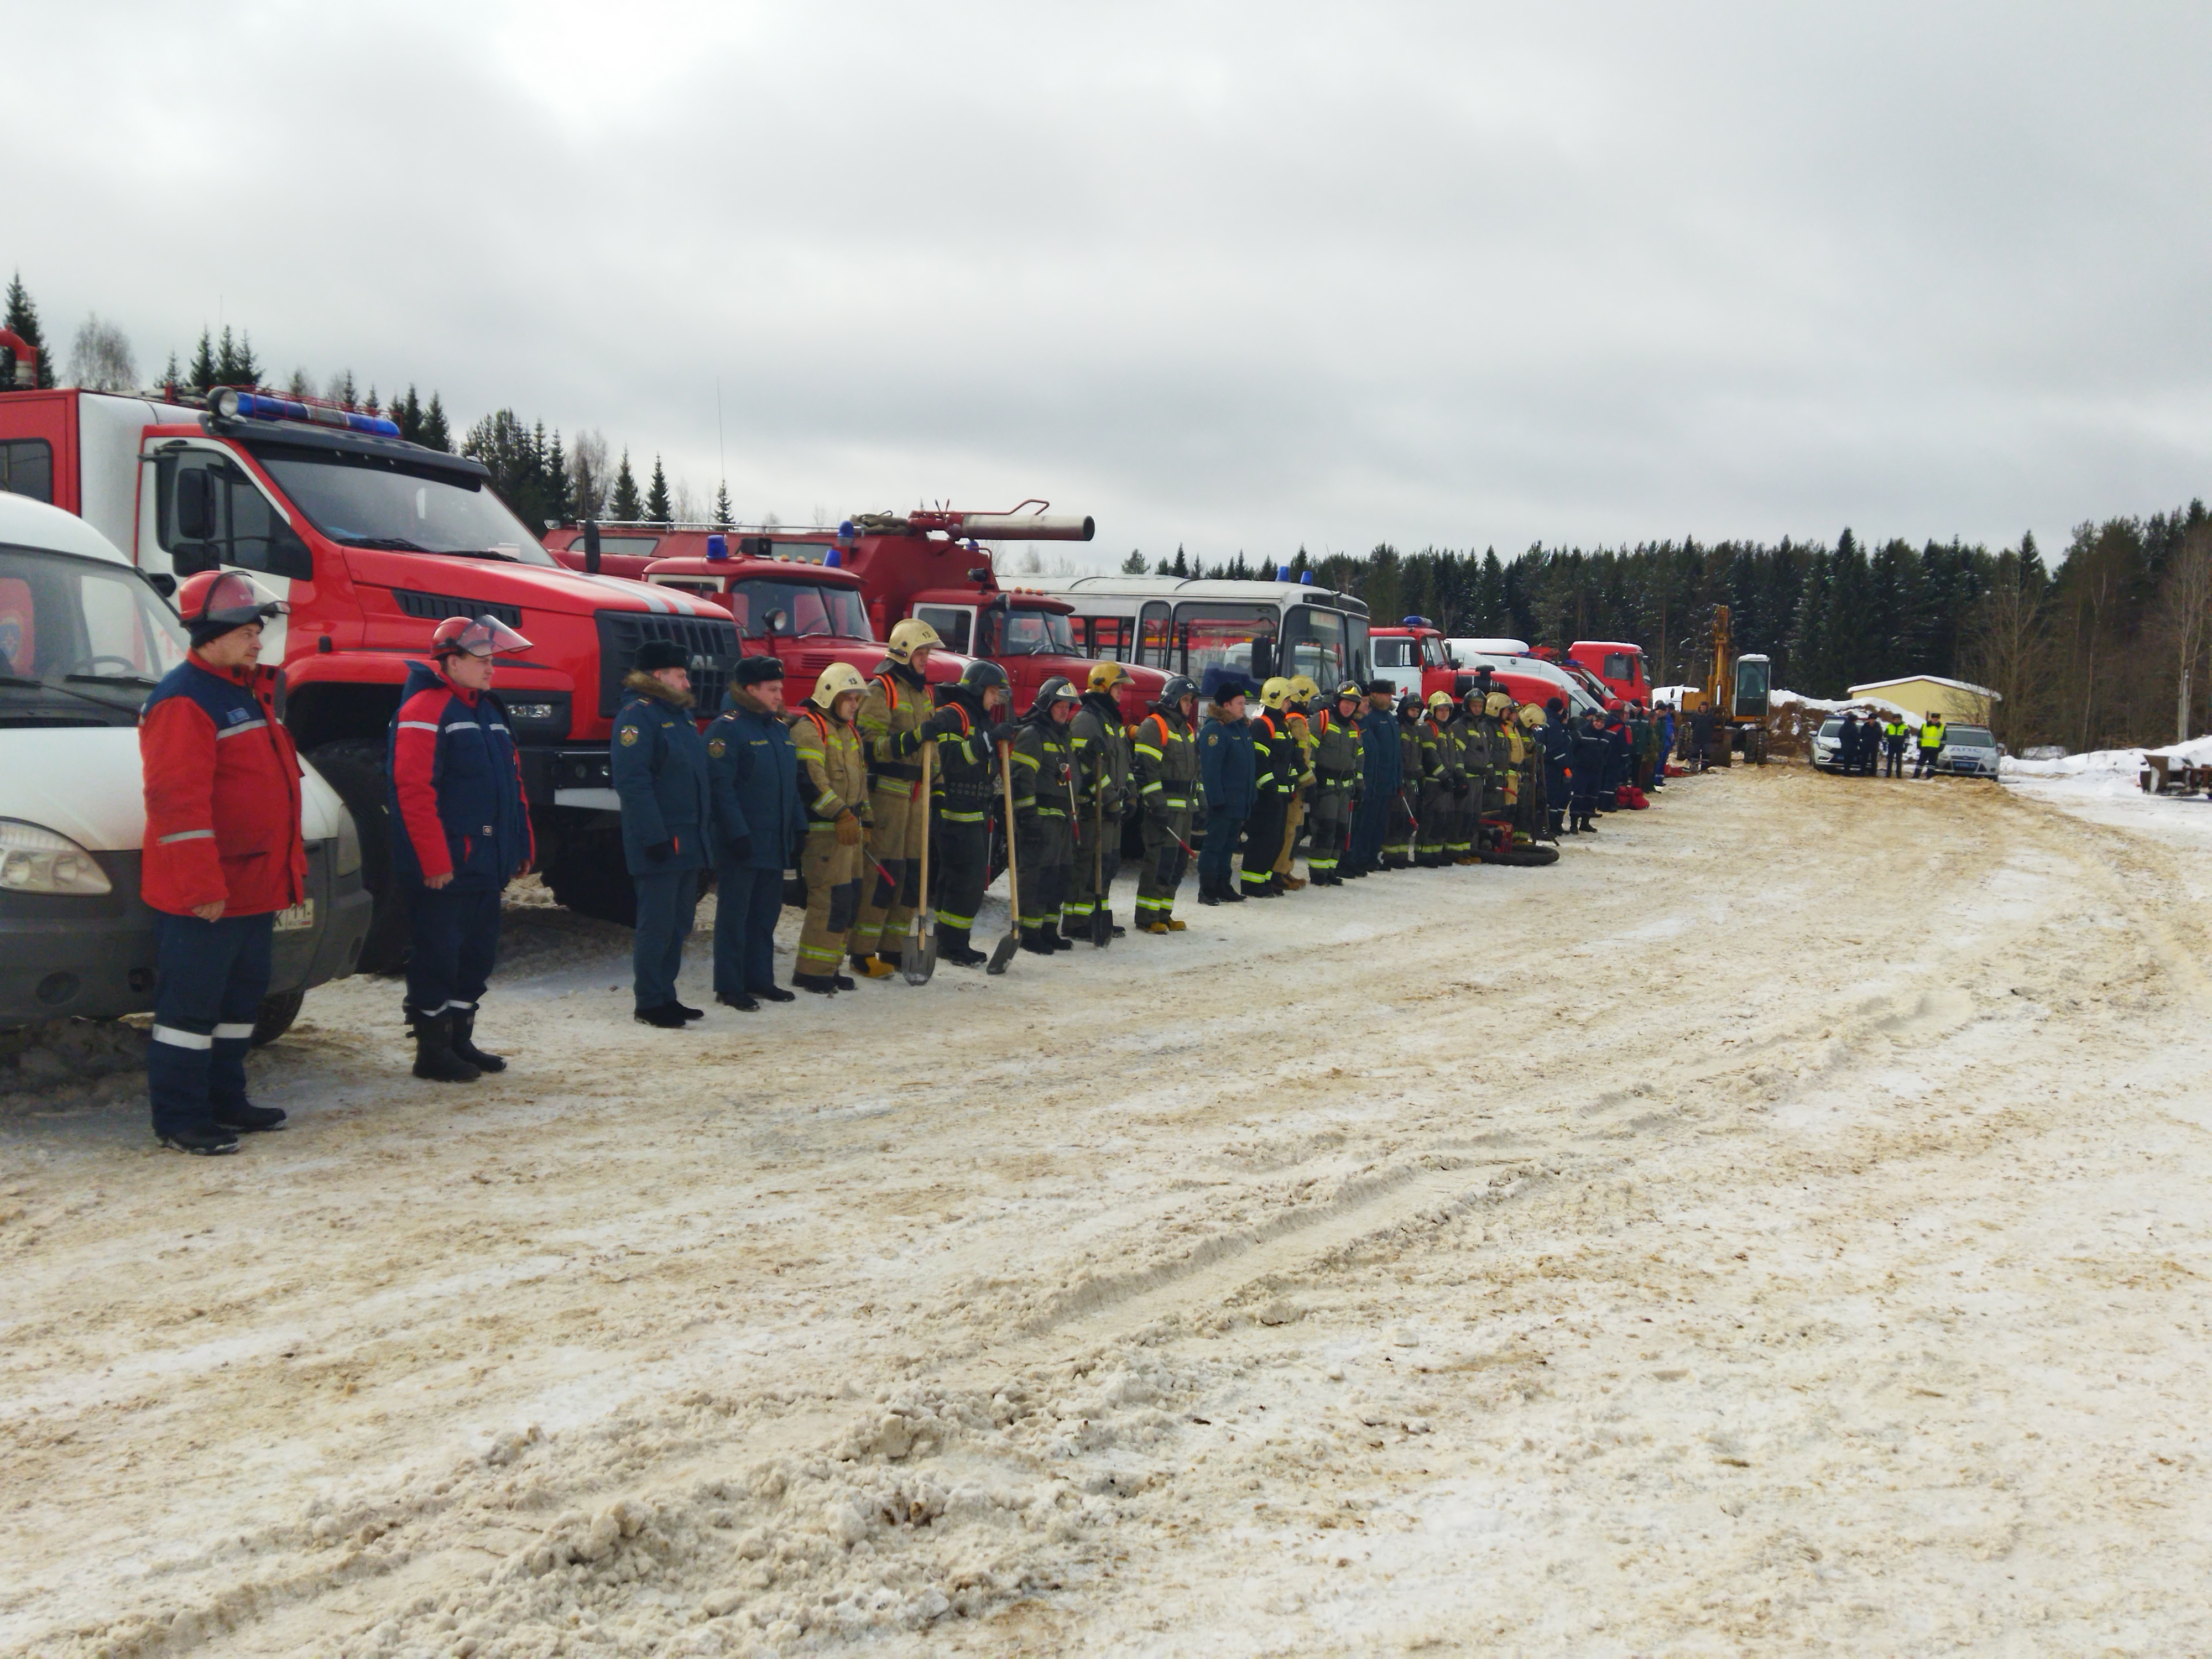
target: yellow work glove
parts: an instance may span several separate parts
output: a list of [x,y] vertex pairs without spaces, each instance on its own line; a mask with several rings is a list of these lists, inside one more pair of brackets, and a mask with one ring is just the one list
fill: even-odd
[[863,839],[862,826],[858,817],[848,810],[841,813],[836,820],[836,834],[838,843],[844,847],[860,846]]

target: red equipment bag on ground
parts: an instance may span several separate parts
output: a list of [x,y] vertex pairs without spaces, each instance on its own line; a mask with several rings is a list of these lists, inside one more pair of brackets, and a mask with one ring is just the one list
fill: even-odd
[[1650,805],[1647,795],[1635,785],[1621,785],[1617,791],[1617,798],[1620,806],[1634,810],[1646,810]]

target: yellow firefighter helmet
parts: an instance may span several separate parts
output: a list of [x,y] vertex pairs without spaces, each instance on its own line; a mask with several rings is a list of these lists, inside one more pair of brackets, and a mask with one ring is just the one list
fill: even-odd
[[836,662],[823,670],[809,700],[825,711],[833,711],[836,697],[848,693],[866,694],[866,682],[857,668],[848,663]]
[[1268,678],[1261,688],[1260,699],[1262,705],[1272,710],[1281,710],[1291,695],[1291,681],[1283,677],[1278,676]]
[[910,617],[898,623],[891,629],[886,645],[887,654],[901,664],[908,664],[915,650],[942,648],[942,639],[931,624],[920,619]]

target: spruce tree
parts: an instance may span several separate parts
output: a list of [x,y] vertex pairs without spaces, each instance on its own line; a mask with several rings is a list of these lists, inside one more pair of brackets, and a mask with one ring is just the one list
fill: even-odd
[[297,400],[305,400],[313,396],[313,384],[306,370],[303,367],[294,369],[286,388],[287,396]]
[[383,412],[374,385],[371,382],[362,405],[363,412],[373,417],[380,416]]
[[725,531],[734,528],[735,521],[726,478],[718,487],[714,509],[715,526]]
[[437,392],[434,389],[430,400],[423,413],[419,441],[426,447],[450,453],[452,445],[449,426]]
[[1133,549],[1122,562],[1120,568],[1124,574],[1142,574],[1146,573],[1148,566],[1140,550]]
[[1162,556],[1158,562],[1153,572],[1156,575],[1165,577],[1174,574],[1167,557]]
[[[0,314],[0,325],[19,337],[38,354],[33,382],[39,389],[52,389],[56,384],[51,352],[44,338],[35,305],[27,290],[18,270],[14,275],[6,291],[4,313]],[[0,389],[15,389],[15,354],[12,348],[0,349]]]
[[547,480],[550,496],[549,515],[566,524],[573,516],[573,496],[569,481],[568,463],[559,432],[556,428],[547,450]]
[[611,520],[622,522],[635,522],[642,518],[642,504],[640,499],[626,447],[622,454],[608,507],[608,515]]
[[216,362],[214,355],[210,331],[204,327],[190,371],[190,383],[192,390],[204,396],[218,384]]
[[391,416],[398,427],[400,436],[406,441],[419,442],[422,424],[422,410],[414,386],[410,384],[404,396],[394,399],[391,408]]
[[1176,550],[1170,573],[1176,577],[1188,577],[1191,573],[1183,546],[1180,543]]
[[660,456],[656,455],[644,507],[644,518],[657,523],[669,523],[672,518],[669,487]]
[[184,381],[176,352],[171,350],[159,385],[166,398],[173,403],[178,396]]

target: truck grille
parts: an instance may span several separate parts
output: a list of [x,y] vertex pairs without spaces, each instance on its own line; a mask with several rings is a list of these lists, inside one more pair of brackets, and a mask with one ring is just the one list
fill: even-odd
[[720,709],[730,672],[741,652],[740,638],[732,620],[601,610],[595,613],[600,652],[599,713],[610,717],[617,713],[624,698],[623,684],[639,647],[649,641],[673,641],[689,652],[696,713],[710,715]]
[[441,620],[458,617],[471,618],[489,614],[510,628],[520,629],[523,615],[520,607],[488,601],[395,588],[392,591],[394,600],[405,615],[422,619]]

